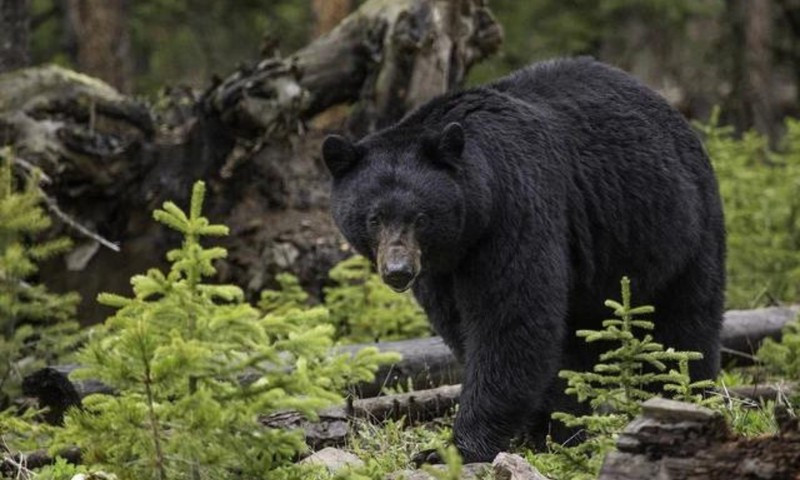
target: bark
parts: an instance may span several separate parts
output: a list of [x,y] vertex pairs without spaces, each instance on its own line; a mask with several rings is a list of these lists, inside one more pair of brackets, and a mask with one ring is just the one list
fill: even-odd
[[0,73],[24,67],[30,63],[29,53],[29,41],[30,19],[29,0],[1,0],[0,5]]
[[[792,74],[794,86],[800,85],[800,3],[796,0],[780,0],[776,2],[776,7],[779,11],[778,17],[782,20],[784,28],[786,29],[786,45],[779,49],[779,55],[783,63],[787,63]],[[797,112],[796,108],[800,94],[800,89],[795,88],[791,101],[793,108],[788,114],[796,117]],[[779,109],[779,116],[786,116],[786,109]]]
[[730,121],[738,131],[743,131],[750,127],[747,105],[745,101],[745,91],[747,87],[746,76],[746,64],[744,58],[744,48],[746,41],[744,10],[745,0],[725,0],[725,22],[729,27],[728,50],[729,54],[731,91],[728,100],[727,110],[730,116]]
[[[356,394],[361,397],[370,397],[379,395],[383,388],[411,385],[415,390],[421,390],[433,388],[442,385],[450,385],[460,383],[463,369],[439,336],[426,338],[392,342],[384,342],[373,344],[381,351],[399,353],[402,358],[399,363],[392,365],[385,365],[380,367],[373,382],[360,384],[353,387]],[[352,345],[341,349],[354,352],[368,345]]]
[[79,69],[86,74],[102,79],[120,91],[127,93],[132,90],[131,80],[133,71],[133,60],[131,52],[131,41],[128,20],[130,4],[128,0],[69,0],[68,8],[71,25],[76,36],[77,46],[77,61]]

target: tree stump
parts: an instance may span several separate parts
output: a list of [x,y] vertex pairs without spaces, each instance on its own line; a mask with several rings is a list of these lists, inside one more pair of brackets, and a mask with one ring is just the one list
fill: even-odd
[[607,455],[601,470],[599,480],[640,480],[656,478],[666,480],[724,480],[738,478],[755,478],[767,480],[796,479],[800,473],[800,434],[796,420],[788,422],[779,435],[748,438],[736,438],[729,430],[721,414],[703,407],[654,397],[643,404],[642,415],[629,424],[620,435],[617,443],[618,451]]

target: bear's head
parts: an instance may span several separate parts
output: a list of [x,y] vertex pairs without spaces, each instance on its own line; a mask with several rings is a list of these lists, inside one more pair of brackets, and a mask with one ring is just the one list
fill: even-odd
[[331,203],[334,220],[352,246],[375,264],[384,282],[396,291],[408,290],[422,270],[438,273],[454,268],[463,249],[463,237],[468,213],[466,188],[463,181],[465,144],[464,132],[460,123],[451,123],[437,131],[409,128],[385,130],[355,143],[337,135],[327,137],[322,147],[323,158],[333,178]]

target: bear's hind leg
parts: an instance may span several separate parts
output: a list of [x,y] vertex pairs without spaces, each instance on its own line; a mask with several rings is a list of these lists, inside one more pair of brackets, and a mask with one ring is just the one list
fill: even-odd
[[679,351],[696,351],[703,354],[703,359],[690,362],[690,374],[693,381],[715,379],[719,372],[720,364],[720,334],[724,305],[724,275],[721,264],[713,258],[713,253],[707,252],[688,264],[683,273],[675,278],[654,302],[656,310],[652,317],[655,324],[654,338],[666,348],[673,348]]

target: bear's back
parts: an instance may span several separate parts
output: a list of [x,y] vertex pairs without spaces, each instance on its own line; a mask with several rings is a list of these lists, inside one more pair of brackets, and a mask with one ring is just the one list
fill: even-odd
[[[723,238],[721,209],[711,165],[698,137],[683,117],[659,95],[627,73],[588,58],[554,60],[535,64],[490,84],[486,88],[525,102],[538,117],[545,116],[553,148],[566,163],[557,163],[570,181],[571,188],[568,200],[575,255],[580,272],[577,276],[590,284],[607,285],[609,290],[585,294],[590,309],[615,293],[616,283],[624,274],[635,278],[646,288],[658,289],[676,271],[681,270],[700,249],[707,247],[702,232],[711,232],[718,238]],[[536,163],[552,161],[537,156]]]
[[666,103],[664,99],[630,75],[618,69],[586,57],[572,59],[568,58],[551,60],[537,63],[517,71],[486,86],[487,87],[535,105],[544,103],[556,108],[570,105],[584,108],[602,105],[604,109],[655,109],[659,112],[665,112]]

